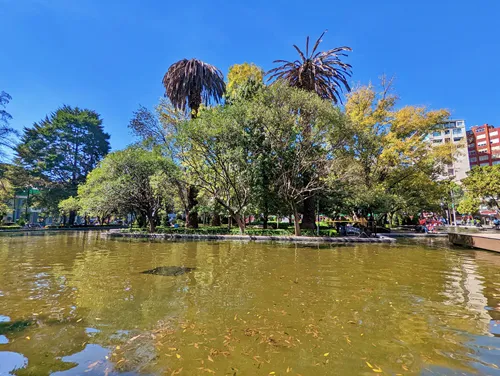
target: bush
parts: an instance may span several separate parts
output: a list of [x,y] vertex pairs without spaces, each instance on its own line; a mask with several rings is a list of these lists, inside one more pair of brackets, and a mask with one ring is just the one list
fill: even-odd
[[19,229],[22,227],[19,225],[0,225],[0,230],[8,230],[15,229]]

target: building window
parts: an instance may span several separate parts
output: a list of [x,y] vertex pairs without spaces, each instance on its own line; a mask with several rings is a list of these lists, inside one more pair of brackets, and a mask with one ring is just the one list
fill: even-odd
[[481,167],[488,166],[489,166],[489,163],[487,162],[485,163],[481,163],[480,165]]
[[483,155],[485,156],[480,156],[479,159],[479,161],[484,161],[489,159],[489,156],[487,155]]
[[498,134],[498,131],[493,131],[495,132],[491,132],[489,133],[490,137],[495,136],[499,135]]
[[484,132],[484,128],[478,128],[474,131],[477,133]]
[[479,135],[475,138],[478,140],[487,138],[486,137],[486,135],[484,134],[483,135]]
[[500,153],[495,153],[497,154],[493,154],[492,157],[494,159],[500,159]]
[[480,153],[478,154],[487,154],[488,152],[488,150],[486,149],[482,150],[477,151]]
[[495,146],[491,147],[491,150],[493,151],[500,150],[500,146]]
[[440,137],[441,136],[441,132],[436,131],[436,132],[433,133],[433,136],[436,137]]
[[457,128],[453,129],[453,134],[462,134],[462,129],[460,128]]
[[450,134],[450,130],[445,130],[445,135],[449,135]]
[[445,143],[448,143],[452,140],[450,138],[445,138]]
[[482,142],[477,143],[477,146],[485,146],[486,145],[486,141],[482,141]]
[[476,162],[477,160],[477,158],[475,157],[471,157],[470,160],[470,162]]
[[433,143],[439,144],[437,143],[442,143],[442,140],[440,139],[435,139],[434,138]]
[[468,152],[470,153],[468,154],[472,155],[476,155],[476,151],[474,150],[472,150]]
[[461,137],[454,137],[454,142],[459,142],[463,140],[463,138]]
[[500,164],[500,160],[496,160],[498,161],[494,161],[493,160],[492,165]]
[[495,139],[490,140],[490,144],[496,143],[500,142],[500,139],[499,138],[495,138]]

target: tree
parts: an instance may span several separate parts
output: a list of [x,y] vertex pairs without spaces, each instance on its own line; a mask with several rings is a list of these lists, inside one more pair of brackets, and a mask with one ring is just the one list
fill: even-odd
[[[349,91],[350,89],[347,79],[351,74],[351,65],[343,62],[342,58],[347,56],[346,51],[352,51],[351,48],[345,46],[334,48],[324,52],[316,52],[326,31],[321,34],[309,54],[309,36],[306,40],[306,47],[305,54],[298,46],[292,45],[298,53],[300,58],[294,61],[277,60],[273,62],[282,64],[268,72],[269,80],[277,79],[286,81],[290,85],[294,87],[315,93],[322,98],[336,103],[341,102],[341,97],[343,90]],[[315,220],[315,204],[313,196],[309,194],[309,198],[305,199],[302,226],[304,228],[314,228]],[[303,178],[307,181],[308,177],[306,172]],[[305,129],[307,137],[307,128]],[[307,123],[304,127],[308,127]]]
[[347,79],[351,74],[351,65],[343,62],[342,58],[348,55],[343,51],[352,51],[352,48],[346,46],[334,48],[324,52],[316,52],[326,31],[320,35],[309,55],[309,36],[306,40],[306,50],[304,54],[296,45],[293,45],[301,58],[292,62],[283,60],[275,60],[274,63],[283,64],[267,72],[269,80],[276,79],[281,79],[286,81],[292,86],[309,91],[314,92],[324,99],[332,101],[335,103],[341,102],[341,94],[344,90],[351,91]]
[[192,183],[208,192],[218,203],[228,211],[238,225],[242,234],[245,229],[245,224],[242,217],[250,202],[255,175],[255,161],[252,157],[252,151],[249,146],[251,139],[246,114],[246,108],[241,105],[232,105],[202,111],[199,118],[182,123],[179,130],[177,142],[183,152],[179,154],[179,158]]
[[479,211],[480,203],[481,205],[481,200],[477,197],[472,196],[468,194],[466,194],[459,203],[457,210],[459,213],[473,215]]
[[104,218],[114,213],[133,213],[146,219],[150,233],[154,232],[159,221],[159,211],[165,207],[165,202],[171,199],[172,195],[170,181],[177,171],[176,167],[172,161],[165,158],[157,152],[149,151],[133,146],[121,151],[114,152],[105,157],[96,169],[89,174],[84,185],[80,186],[78,192],[83,211],[101,216],[101,224]]
[[76,197],[72,196],[68,198],[59,202],[58,207],[61,214],[66,218],[69,216],[69,224],[70,226],[74,224],[75,216],[81,209],[81,205],[79,199]]
[[250,80],[257,83],[262,83],[263,81],[264,73],[263,69],[252,63],[246,63],[241,64],[235,64],[230,67],[227,77],[228,81],[227,86],[227,96],[231,98],[235,96],[240,89]]
[[379,213],[383,217],[398,211],[407,211],[426,206],[434,201],[439,205],[440,196],[432,193],[437,191],[435,182],[442,165],[451,161],[454,147],[452,143],[434,147],[427,142],[426,136],[441,126],[449,116],[449,112],[445,110],[429,111],[423,107],[407,106],[396,110],[397,98],[391,91],[391,83],[383,80],[381,92],[377,92],[373,86],[360,87],[350,93],[345,108],[351,123],[353,132],[347,153],[330,176],[336,181],[341,181],[349,192],[346,207],[353,211],[359,211],[364,215]]
[[[163,84],[165,88],[165,96],[169,98],[174,107],[178,109],[185,110],[189,108],[193,119],[197,117],[201,104],[209,105],[213,101],[218,103],[222,98],[225,92],[225,85],[221,71],[215,67],[211,65],[196,59],[184,59],[171,65],[168,70],[163,79]],[[188,199],[188,210],[189,214],[186,220],[186,227],[198,227],[198,219],[196,211],[192,209],[197,205],[196,198],[198,191],[195,186],[189,186],[187,195]]]
[[52,207],[56,210],[60,200],[76,194],[77,186],[85,181],[87,175],[109,151],[109,134],[104,132],[101,118],[95,111],[84,109],[63,106],[39,122],[34,124],[32,128],[25,128],[20,142],[16,148],[16,162],[32,175],[44,182],[45,193],[51,193],[46,196],[43,192],[38,199],[46,198],[44,205]]
[[476,202],[482,200],[488,203],[491,208],[500,209],[500,165],[492,165],[494,166],[475,167],[468,172],[466,178],[461,181],[466,192],[465,196],[468,198],[467,202]]
[[16,134],[15,130],[9,126],[9,121],[13,118],[5,109],[6,105],[12,100],[12,97],[7,93],[1,90],[0,95],[0,157],[5,157],[4,149],[13,147],[13,138]]
[[[278,83],[265,89],[257,96],[248,110],[250,118],[259,125],[258,132],[264,135],[268,149],[263,151],[267,157],[272,174],[270,178],[274,183],[275,191],[295,217],[295,234],[300,236],[299,217],[299,207],[308,199],[327,188],[326,179],[336,158],[335,154],[342,150],[348,134],[348,125],[342,113],[328,101],[324,100],[313,94],[294,88],[282,83]],[[303,133],[307,129],[306,137]]]

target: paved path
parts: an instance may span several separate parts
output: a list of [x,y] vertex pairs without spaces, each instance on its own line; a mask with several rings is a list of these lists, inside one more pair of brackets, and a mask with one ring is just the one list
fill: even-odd
[[455,233],[448,233],[449,240],[452,244],[486,250],[500,252],[500,234],[485,234],[477,233],[479,234]]

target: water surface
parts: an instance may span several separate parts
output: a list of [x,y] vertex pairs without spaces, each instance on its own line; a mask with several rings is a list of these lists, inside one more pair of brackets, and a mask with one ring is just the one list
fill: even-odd
[[[0,237],[0,374],[33,375],[305,375],[500,375],[500,254],[447,249],[442,241],[433,245],[407,243],[346,246],[311,246],[282,244],[231,242],[155,242],[101,239],[97,233],[78,233],[50,235]],[[166,275],[141,273],[163,266],[184,267],[183,272]]]

